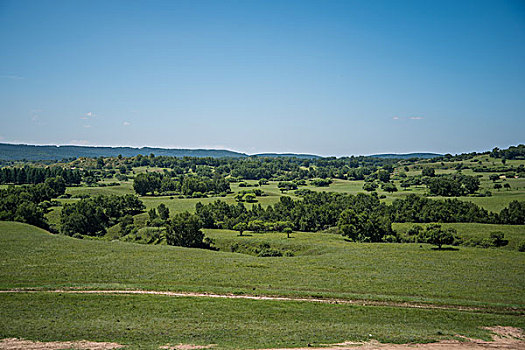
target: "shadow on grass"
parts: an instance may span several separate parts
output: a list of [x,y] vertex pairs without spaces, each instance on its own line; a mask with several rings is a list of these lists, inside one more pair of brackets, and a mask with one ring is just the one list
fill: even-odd
[[459,251],[459,248],[451,247],[443,247],[441,248],[435,247],[430,248],[435,251]]

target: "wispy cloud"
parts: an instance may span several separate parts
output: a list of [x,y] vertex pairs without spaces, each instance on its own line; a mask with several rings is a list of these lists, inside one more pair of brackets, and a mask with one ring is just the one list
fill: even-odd
[[0,136],[0,141],[2,141],[6,139],[2,136]]
[[425,118],[421,116],[415,116],[405,117],[395,116],[391,118],[393,119],[391,120],[406,120],[404,119],[413,120],[422,120]]
[[91,128],[92,126],[87,124],[82,126],[84,128]]
[[30,109],[31,117],[31,121],[36,124],[38,125],[42,125],[44,124],[41,119],[40,117],[40,113],[41,113],[44,111],[40,109],[32,109],[31,111]]
[[1,80],[2,79],[11,80],[23,80],[24,78],[24,77],[17,75],[13,75],[10,74],[6,75],[0,75]]
[[88,120],[88,119],[96,116],[97,115],[93,112],[88,112],[84,114],[79,118],[83,120]]
[[125,121],[121,124],[124,126],[129,126],[132,124],[130,122],[126,121]]

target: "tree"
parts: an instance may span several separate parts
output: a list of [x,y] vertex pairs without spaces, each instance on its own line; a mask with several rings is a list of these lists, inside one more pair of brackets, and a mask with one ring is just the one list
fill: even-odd
[[382,189],[387,192],[392,193],[398,191],[397,187],[393,183],[387,182],[382,185]]
[[494,182],[498,180],[499,180],[499,175],[497,174],[490,174],[489,177],[489,179],[493,181]]
[[56,176],[58,177],[51,178],[47,178],[44,183],[50,187],[53,191],[52,197],[57,197],[64,194],[66,189],[66,184],[64,180],[61,176]]
[[448,244],[452,244],[455,238],[456,230],[452,228],[442,230],[441,225],[428,225],[424,235],[426,242],[437,246],[440,251],[443,245]]
[[504,239],[504,233],[502,232],[492,232],[489,239],[490,239],[493,246],[497,247],[501,247],[507,245],[509,241]]
[[148,212],[149,217],[150,221],[152,221],[159,217],[158,216],[157,212],[155,208],[151,208]]
[[290,234],[293,232],[291,228],[289,227],[285,227],[287,228],[284,228],[283,232],[287,234],[287,238],[290,238]]
[[370,192],[375,191],[378,186],[375,182],[365,182],[364,186],[363,184],[363,189],[366,191]]
[[435,170],[432,168],[423,168],[422,173],[423,176],[434,177],[435,175]]
[[507,208],[502,209],[499,216],[501,224],[506,224],[521,225],[525,224],[525,201],[519,201],[515,200],[510,202]]
[[390,174],[387,170],[381,169],[377,171],[377,178],[382,182],[389,182],[390,180]]
[[243,200],[247,202],[248,203],[252,203],[257,202],[256,195],[253,193],[248,193],[244,195]]
[[198,217],[196,215],[186,212],[175,214],[168,224],[166,234],[166,241],[168,245],[187,247],[205,247],[205,244],[203,243],[204,235],[201,230],[202,224]]
[[243,222],[240,222],[235,225],[234,224],[233,230],[237,231],[239,232],[239,236],[242,236],[244,231],[247,229],[247,224]]
[[385,235],[392,234],[392,229],[390,220],[382,216],[364,211],[359,213],[351,209],[346,209],[339,215],[338,226],[339,230],[343,236],[345,236],[354,241],[367,242],[380,242]]
[[169,209],[162,203],[158,206],[157,210],[159,217],[163,220],[167,220],[169,217]]

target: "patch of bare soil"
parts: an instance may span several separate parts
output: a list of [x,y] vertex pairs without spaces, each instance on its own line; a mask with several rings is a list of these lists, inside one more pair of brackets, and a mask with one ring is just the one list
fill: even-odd
[[216,344],[203,345],[185,344],[180,344],[176,345],[171,345],[161,346],[160,349],[175,350],[188,350],[207,349],[212,348],[216,346]]
[[463,337],[464,341],[454,340],[444,340],[436,343],[420,344],[385,344],[375,341],[367,342],[363,343],[347,342],[335,344],[328,344],[322,347],[290,348],[292,349],[266,349],[269,350],[376,350],[409,350],[413,349],[432,350],[470,350],[501,349],[525,350],[525,338],[521,329],[510,327],[497,326],[485,328],[495,333],[492,341],[485,341],[478,339],[474,339]]
[[103,350],[124,348],[122,347],[124,346],[116,343],[101,342],[79,341],[55,342],[43,342],[12,338],[8,338],[0,340],[0,349],[13,350],[56,350],[67,349],[90,350]]

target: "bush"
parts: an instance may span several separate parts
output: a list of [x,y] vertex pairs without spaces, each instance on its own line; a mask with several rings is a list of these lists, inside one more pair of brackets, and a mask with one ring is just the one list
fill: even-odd
[[525,252],[525,240],[523,241],[521,241],[518,246],[518,251],[523,252]]
[[257,255],[259,257],[280,257],[284,255],[279,250],[270,248],[269,248],[262,248]]

